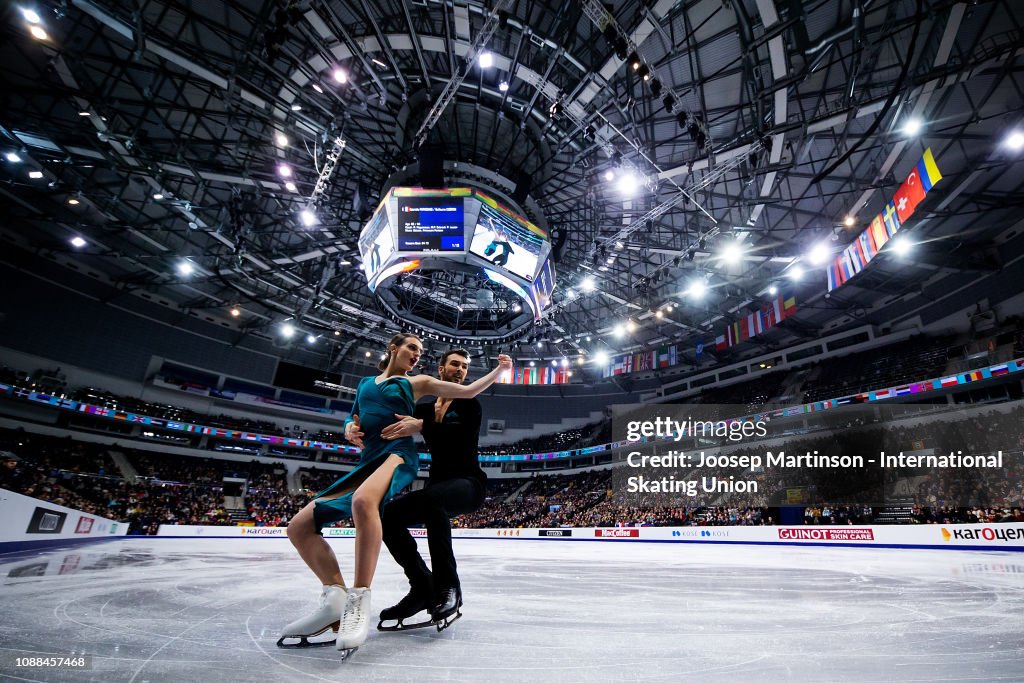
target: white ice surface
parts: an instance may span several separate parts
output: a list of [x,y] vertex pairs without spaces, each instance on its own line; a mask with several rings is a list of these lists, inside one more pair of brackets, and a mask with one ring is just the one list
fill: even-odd
[[[1024,680],[1024,555],[1016,553],[844,548],[474,539],[455,539],[465,597],[464,617],[446,631],[377,632],[344,664],[333,648],[285,651],[274,646],[281,626],[315,607],[320,587],[285,539],[142,539],[112,541],[40,553],[0,556],[0,677],[12,680],[179,681],[375,680],[516,681],[972,681]],[[13,669],[12,656],[93,654],[93,671],[72,673]],[[399,569],[386,553],[381,558],[373,594],[374,615],[403,596],[407,586]],[[331,539],[347,577],[352,568],[352,539]]]

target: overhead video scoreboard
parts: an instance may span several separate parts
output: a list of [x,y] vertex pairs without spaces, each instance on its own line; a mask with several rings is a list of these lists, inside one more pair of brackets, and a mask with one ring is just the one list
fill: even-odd
[[550,304],[556,274],[550,259],[550,241],[547,232],[485,194],[469,188],[428,189],[418,188],[393,188],[384,198],[361,232],[358,245],[364,274],[372,292],[397,275],[420,269],[443,269],[446,263],[460,263],[480,268],[486,277],[515,293],[539,320]]

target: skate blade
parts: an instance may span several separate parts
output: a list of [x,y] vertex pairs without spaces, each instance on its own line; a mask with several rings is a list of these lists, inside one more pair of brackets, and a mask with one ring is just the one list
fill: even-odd
[[[331,646],[335,644],[335,640],[331,639],[323,641],[309,641],[307,636],[282,636],[277,642],[277,647],[285,649],[295,649]],[[294,643],[286,643],[286,639],[295,639],[296,637],[300,640]]]
[[437,631],[440,632],[446,629],[450,626],[456,621],[462,617],[461,611],[457,611],[454,615],[450,615],[443,620],[436,623]]
[[[339,631],[340,621],[336,621],[321,631],[317,633],[305,635],[287,635],[281,636],[277,642],[277,647],[284,648],[300,648],[321,647],[334,644],[336,640],[336,635],[334,640],[318,641],[309,642],[309,638],[316,637],[329,632],[335,634]],[[289,639],[299,639],[297,643],[284,643]]]
[[396,620],[380,620],[377,628],[379,631],[390,632],[419,629],[429,627],[434,625],[438,622],[430,621],[426,621],[409,624],[403,623],[403,620],[397,620],[396,624],[384,626],[384,621],[396,621]]
[[345,662],[360,648],[356,647],[347,649],[339,650],[340,661]]

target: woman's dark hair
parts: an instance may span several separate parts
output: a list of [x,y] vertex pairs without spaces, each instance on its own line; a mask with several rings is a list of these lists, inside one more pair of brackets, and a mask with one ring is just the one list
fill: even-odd
[[391,346],[399,347],[407,340],[410,338],[415,338],[419,339],[418,335],[409,333],[398,333],[390,339],[387,345],[385,356],[377,365],[378,369],[382,371],[386,369],[390,361]]

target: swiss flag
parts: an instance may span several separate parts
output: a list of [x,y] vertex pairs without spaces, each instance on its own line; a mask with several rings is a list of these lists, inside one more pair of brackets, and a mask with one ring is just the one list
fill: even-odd
[[916,207],[925,196],[926,192],[922,184],[918,169],[915,167],[904,182],[893,196],[893,203],[896,207],[897,215],[901,224],[905,222],[914,211]]

